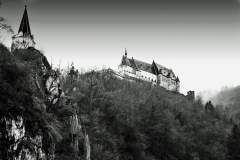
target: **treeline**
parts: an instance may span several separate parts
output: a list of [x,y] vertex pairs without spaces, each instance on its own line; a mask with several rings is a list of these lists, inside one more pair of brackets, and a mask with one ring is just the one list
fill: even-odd
[[[240,142],[239,115],[239,105],[237,95],[230,100],[232,103],[227,108],[220,105],[211,106],[209,102],[206,106],[199,97],[194,101],[187,100],[185,96],[176,92],[170,92],[159,86],[153,86],[149,83],[140,81],[136,82],[132,82],[120,79],[114,76],[114,72],[110,69],[79,71],[73,68],[60,70],[56,68],[56,72],[59,79],[58,91],[61,92],[61,97],[67,97],[68,101],[60,101],[53,105],[48,103],[45,97],[46,93],[41,91],[35,81],[37,72],[40,88],[45,88],[40,79],[42,74],[41,63],[42,65],[40,54],[27,50],[19,50],[11,53],[5,46],[0,45],[0,114],[1,118],[11,115],[20,115],[25,118],[24,123],[26,126],[26,136],[35,137],[38,133],[43,136],[42,148],[48,155],[51,144],[55,143],[54,150],[56,159],[86,159],[85,155],[87,150],[91,150],[90,159],[95,160],[197,160],[214,160],[239,159]],[[11,138],[8,142],[4,136],[6,126],[0,126],[0,153],[2,160],[10,155],[6,146],[13,142]],[[72,126],[77,126],[79,121],[81,129],[77,134],[72,134]],[[88,133],[90,148],[86,149],[87,139],[82,138]],[[78,121],[73,125],[73,118],[69,120],[73,115],[77,115]],[[32,144],[22,141],[23,145],[31,149]],[[234,94],[239,94],[235,90]]]
[[72,69],[66,69],[61,78],[64,93],[69,96],[77,107],[81,122],[89,134],[91,147],[91,159],[99,159],[144,160],[164,159],[169,160],[199,160],[216,160],[235,159],[234,155],[239,155],[238,150],[239,132],[238,125],[232,121],[224,108],[219,105],[214,107],[208,106],[211,102],[205,105],[200,97],[194,102],[189,101],[182,95],[178,93],[167,91],[163,88],[158,86],[153,87],[150,83],[140,82],[134,82],[118,79],[110,69],[105,69],[97,71],[95,70],[80,73],[72,67]]

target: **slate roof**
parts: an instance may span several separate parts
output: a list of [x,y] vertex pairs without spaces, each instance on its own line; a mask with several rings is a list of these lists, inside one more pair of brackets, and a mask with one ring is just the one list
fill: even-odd
[[31,35],[31,31],[28,17],[26,6],[25,5],[25,9],[22,19],[18,32],[18,33],[22,32],[24,34],[22,35],[27,34]]
[[[133,68],[137,70],[140,70],[148,72],[154,74],[161,74],[162,69],[163,70],[166,70],[168,73],[167,77],[170,77],[170,73],[171,74],[176,77],[173,71],[171,70],[173,69],[169,69],[153,61],[153,63],[151,64],[137,60],[132,58],[128,58],[125,56],[122,57],[121,65],[126,65]],[[157,67],[154,67],[155,66]],[[156,72],[158,73],[155,73]]]
[[124,56],[123,56],[121,65],[122,63],[122,65],[126,65],[135,69],[138,70],[147,71],[145,72],[153,73],[152,70],[152,65],[138,60],[131,58],[131,59]]
[[137,69],[145,71],[150,73],[154,73],[152,71],[152,65],[138,60],[134,59],[134,61],[136,65]]
[[173,73],[172,69],[169,69],[155,62],[152,63],[155,63],[158,70],[158,71],[162,70],[166,70],[168,73],[172,73],[175,77],[174,71]]
[[123,65],[132,66],[132,64],[129,60],[129,59],[124,56],[122,58],[121,64]]
[[176,81],[179,82],[180,82],[179,78],[177,77]]
[[168,73],[167,77],[166,75],[167,78],[171,78],[170,73]]

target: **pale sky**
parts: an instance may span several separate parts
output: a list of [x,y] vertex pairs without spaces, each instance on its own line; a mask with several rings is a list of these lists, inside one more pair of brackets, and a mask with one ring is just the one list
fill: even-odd
[[[31,31],[34,35],[37,49],[43,49],[49,62],[53,61],[56,67],[61,59],[61,68],[66,67],[68,63],[74,63],[76,69],[85,68],[92,68],[97,65],[100,68],[104,66],[117,70],[126,47],[128,52],[128,56],[149,63],[155,62],[173,70],[176,76],[178,76],[181,82],[181,87],[180,92],[184,94],[190,90],[195,90],[196,93],[205,90],[214,90],[219,89],[223,86],[235,86],[240,84],[240,76],[239,72],[240,64],[240,6],[239,1],[234,0],[140,0],[48,0],[2,0],[2,6],[0,10],[0,15],[8,19],[16,33],[17,33],[23,14],[25,4],[27,8],[30,23]],[[11,35],[2,33],[4,42],[7,46],[11,45]]]

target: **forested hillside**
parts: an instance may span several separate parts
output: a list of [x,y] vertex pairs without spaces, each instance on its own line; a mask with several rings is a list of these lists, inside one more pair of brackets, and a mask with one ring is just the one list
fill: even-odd
[[240,120],[240,86],[235,86],[237,87],[225,87],[215,96],[210,99],[214,104],[220,107],[224,108],[225,112],[225,113],[229,119],[235,123],[239,124]]
[[[163,88],[157,86],[153,87],[150,83],[140,82],[136,83],[118,79],[111,74],[111,70],[104,70],[98,71],[94,70],[80,73],[73,69],[64,73],[61,82],[66,95],[70,96],[78,108],[78,112],[82,122],[89,134],[91,145],[91,159],[134,159],[139,160],[168,159],[190,159],[235,159],[228,155],[238,154],[237,150],[237,146],[232,145],[232,141],[235,144],[236,139],[231,139],[231,134],[234,123],[228,117],[224,108],[215,105],[213,109],[206,108],[200,97],[194,102],[189,101],[182,95],[178,93],[167,91]],[[238,135],[239,130],[236,124],[235,129]],[[70,71],[73,74],[67,75]]]
[[[0,159],[8,159],[22,155],[22,159],[26,158],[25,154],[34,155],[38,160],[39,148],[46,154],[45,159],[82,159],[103,160],[213,160],[239,159],[239,152],[240,132],[237,119],[239,114],[231,118],[228,111],[238,111],[236,96],[238,92],[234,92],[235,97],[228,100],[235,105],[224,108],[219,105],[209,110],[199,97],[196,101],[188,101],[185,96],[176,92],[170,92],[159,86],[153,86],[149,83],[143,82],[134,82],[118,79],[110,69],[79,71],[73,68],[57,69],[53,72],[52,67],[45,72],[42,68],[43,55],[29,49],[10,52],[4,45],[0,45],[0,116],[1,121],[0,136]],[[7,126],[9,118],[18,121],[17,117],[22,117],[23,122],[14,124],[25,134],[20,134],[20,139],[17,144],[18,150],[14,149],[12,145],[16,146],[16,135],[7,134],[11,126]],[[55,86],[58,90],[59,94],[54,90],[47,91],[42,88],[49,86],[42,83],[47,81],[45,75],[53,73],[53,79],[58,79],[59,84]],[[42,139],[41,144],[36,144],[33,140],[38,134]],[[24,125],[25,131],[22,130]]]
[[[4,45],[0,44],[0,160],[7,160],[13,159],[18,160],[24,160],[35,159],[39,160],[50,159],[77,159],[81,157],[86,157],[85,154],[79,155],[78,152],[78,140],[85,139],[86,133],[80,130],[81,127],[78,121],[75,108],[70,102],[69,98],[61,94],[58,79],[54,70],[52,70],[48,62],[43,54],[34,48],[26,49],[21,49],[10,52]],[[88,149],[82,149],[86,151]]]

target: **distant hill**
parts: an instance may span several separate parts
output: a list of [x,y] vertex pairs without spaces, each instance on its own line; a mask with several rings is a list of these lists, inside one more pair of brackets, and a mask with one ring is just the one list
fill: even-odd
[[223,105],[225,107],[229,107],[231,106],[240,104],[240,86],[235,86],[237,87],[225,87],[225,89],[223,89],[218,93],[214,96],[209,99],[211,100],[213,104],[218,105]]
[[240,124],[240,86],[235,86],[237,87],[226,87],[219,92],[218,94],[211,98],[210,99],[214,105],[216,105],[217,108],[224,108],[224,113],[227,119],[231,120],[233,124],[234,123]]

